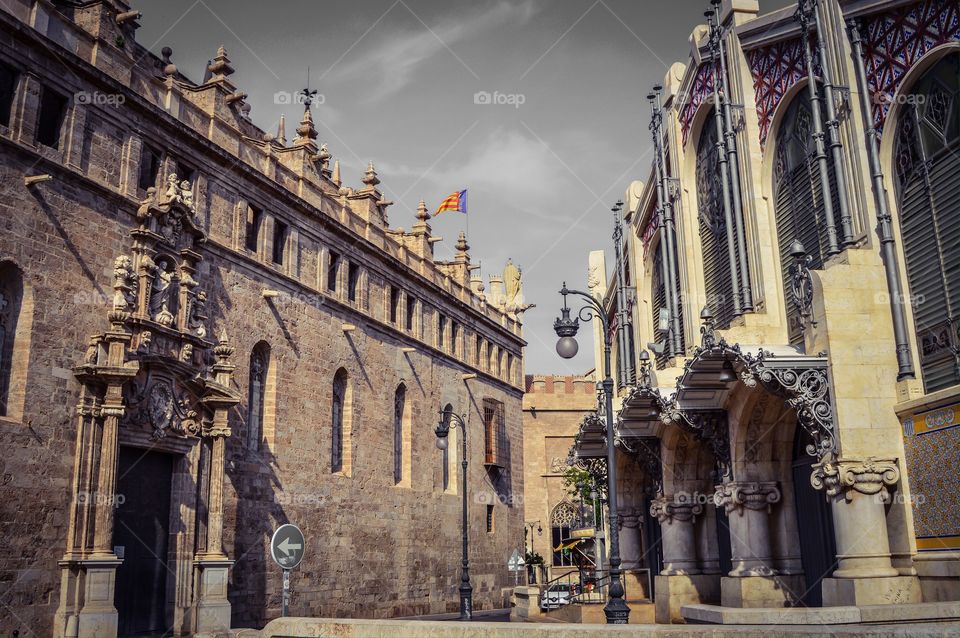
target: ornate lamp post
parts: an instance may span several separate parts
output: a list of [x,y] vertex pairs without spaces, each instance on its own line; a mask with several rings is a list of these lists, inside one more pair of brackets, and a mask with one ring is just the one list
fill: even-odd
[[466,434],[467,430],[465,420],[460,416],[452,412],[440,411],[441,417],[435,431],[437,438],[436,444],[439,449],[444,450],[448,448],[449,442],[448,434],[453,427],[459,427],[462,433],[462,458],[461,462],[462,472],[462,546],[461,583],[459,588],[460,600],[460,621],[468,621],[472,619],[472,588],[469,577],[469,557],[467,479],[468,464]]
[[[590,322],[595,317],[601,321],[604,344],[604,379],[602,383],[606,422],[608,499],[610,531],[610,554],[609,565],[610,577],[609,598],[604,610],[608,624],[627,624],[630,610],[624,599],[624,588],[621,579],[617,501],[616,493],[615,437],[613,425],[612,405],[614,384],[611,374],[611,339],[609,331],[609,318],[600,301],[585,292],[567,289],[565,282],[560,292],[564,299],[561,315],[554,323],[554,330],[559,338],[556,349],[562,358],[571,358],[577,354],[579,347],[575,337],[579,328],[579,320]],[[588,302],[580,309],[577,318],[571,318],[567,300],[568,295],[580,296]]]

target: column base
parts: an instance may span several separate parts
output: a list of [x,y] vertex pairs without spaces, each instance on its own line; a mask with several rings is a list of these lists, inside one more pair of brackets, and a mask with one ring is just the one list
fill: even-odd
[[655,580],[655,618],[657,623],[684,623],[685,621],[681,613],[681,606],[692,604],[718,604],[720,599],[720,578],[715,575],[656,575]]
[[721,578],[721,605],[725,607],[754,608],[789,607],[796,606],[804,589],[804,579],[802,575],[772,575],[765,576],[725,577]]
[[919,603],[922,599],[920,583],[916,576],[892,576],[888,577],[862,578],[826,578],[822,580],[822,597],[824,606],[855,606],[910,603]]
[[214,636],[229,631],[231,623],[231,605],[228,598],[229,569],[235,562],[224,558],[222,559],[198,559],[194,561],[198,586],[198,600],[194,614],[194,633],[198,636]]

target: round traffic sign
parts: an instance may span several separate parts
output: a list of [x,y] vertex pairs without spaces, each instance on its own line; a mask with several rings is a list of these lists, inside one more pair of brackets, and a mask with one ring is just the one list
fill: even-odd
[[303,533],[295,524],[284,524],[275,531],[271,540],[271,554],[274,561],[284,569],[292,569],[298,566],[303,558],[305,546],[305,539]]

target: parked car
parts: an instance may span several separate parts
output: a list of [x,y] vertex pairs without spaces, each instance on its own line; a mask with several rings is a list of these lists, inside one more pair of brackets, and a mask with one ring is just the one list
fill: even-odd
[[545,610],[556,609],[564,605],[570,604],[573,593],[573,585],[564,583],[557,583],[550,586],[541,593],[540,602],[540,606],[541,610]]

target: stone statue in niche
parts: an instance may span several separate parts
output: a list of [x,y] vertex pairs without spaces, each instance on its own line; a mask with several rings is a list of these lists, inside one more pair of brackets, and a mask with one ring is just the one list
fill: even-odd
[[192,344],[187,343],[183,345],[180,355],[180,361],[188,364],[192,363],[194,349]]
[[164,326],[172,326],[174,318],[170,308],[170,298],[173,291],[171,287],[173,277],[168,260],[161,257],[157,262],[151,289],[150,304],[150,318]]
[[194,211],[194,205],[192,185],[189,180],[182,180],[179,185],[180,193],[180,201],[192,214]]
[[112,307],[116,310],[132,311],[136,306],[138,278],[131,257],[122,255],[116,258],[114,266],[114,286],[115,293]]
[[206,338],[207,332],[205,322],[208,318],[206,311],[207,296],[204,290],[198,290],[193,299],[190,310],[190,315],[188,323],[188,329],[201,338]]
[[182,198],[180,186],[178,183],[178,176],[174,173],[172,173],[167,176],[165,187],[164,194],[160,205],[169,205],[173,203],[182,203]]

